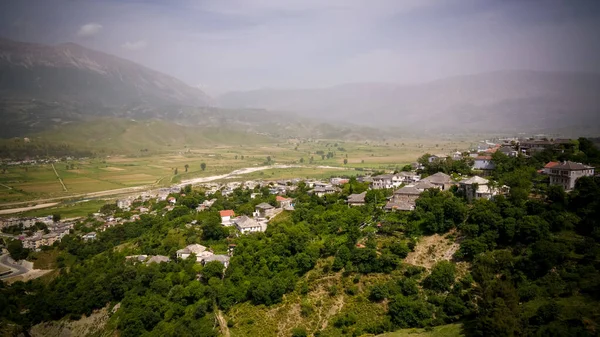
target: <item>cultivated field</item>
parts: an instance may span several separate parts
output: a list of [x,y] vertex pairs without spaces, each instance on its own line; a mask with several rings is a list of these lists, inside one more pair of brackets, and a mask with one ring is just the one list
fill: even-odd
[[[252,173],[244,176],[243,179],[262,179],[266,180],[298,177],[321,178],[337,175],[356,175],[356,168],[387,169],[397,169],[415,160],[424,153],[449,153],[458,150],[468,149],[473,143],[467,140],[446,139],[434,140],[401,139],[378,142],[345,142],[333,140],[307,140],[289,139],[263,144],[254,142],[250,145],[245,145],[241,139],[239,144],[201,147],[187,146],[158,154],[133,156],[115,155],[83,160],[59,162],[54,165],[68,191],[64,190],[50,165],[8,166],[6,172],[0,175],[0,204],[6,205],[14,202],[73,196],[94,192],[126,188],[136,186],[166,186],[189,179],[224,174],[240,168],[265,165],[269,156],[272,163],[285,164],[302,164],[303,168],[275,169]],[[326,158],[329,151],[335,154],[332,158]],[[206,170],[201,169],[201,163],[206,163]],[[344,168],[343,170],[323,166]],[[344,166],[344,158],[349,162]]]

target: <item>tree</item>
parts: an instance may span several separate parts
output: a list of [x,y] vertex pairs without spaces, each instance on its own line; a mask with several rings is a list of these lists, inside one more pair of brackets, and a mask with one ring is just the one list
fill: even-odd
[[12,240],[7,244],[7,249],[14,260],[22,260],[27,258],[29,253],[29,249],[23,248],[23,246],[22,241],[18,240]]
[[348,162],[348,159],[345,158],[343,161],[343,162],[345,166]]
[[59,222],[61,219],[61,215],[58,213],[54,213],[52,216],[54,222]]
[[178,173],[178,168],[175,168],[174,171],[174,175],[177,175]]
[[200,166],[201,166],[201,170],[204,171],[205,171],[206,167],[206,163],[202,162]]
[[208,281],[209,280],[214,277],[215,278],[219,278],[219,279],[223,277],[223,271],[224,267],[222,263],[217,261],[212,261],[207,263],[206,263],[203,269],[202,270],[202,275],[204,279]]
[[184,165],[185,171],[186,172],[188,172],[189,165],[187,164]]
[[424,287],[436,291],[441,292],[450,290],[454,283],[455,275],[455,266],[451,262],[445,261],[441,261],[436,264],[432,269],[431,274],[427,276],[423,282]]

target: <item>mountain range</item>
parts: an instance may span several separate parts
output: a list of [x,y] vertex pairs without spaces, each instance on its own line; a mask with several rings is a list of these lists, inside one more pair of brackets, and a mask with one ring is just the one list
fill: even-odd
[[504,71],[449,78],[422,84],[404,85],[389,83],[355,83],[317,89],[265,89],[243,92],[232,92],[213,98],[175,78],[124,59],[70,43],[51,46],[0,39],[0,133],[3,138],[26,135],[50,129],[60,130],[62,126],[75,122],[88,122],[95,118],[158,119],[186,126],[205,127],[225,127],[242,131],[283,136],[361,138],[396,136],[400,134],[493,132],[502,133],[572,130],[596,133],[600,127],[600,74],[589,73]]
[[217,102],[221,107],[236,108],[261,107],[272,111],[301,113],[307,117],[321,117],[331,121],[340,120],[377,127],[394,126],[407,130],[427,130],[461,132],[483,131],[488,132],[525,131],[587,127],[592,126],[599,127],[600,121],[600,74],[585,73],[520,71],[501,71],[449,78],[417,85],[404,85],[389,83],[366,83],[346,84],[323,89],[281,90],[266,89],[243,92],[231,92],[218,97]]

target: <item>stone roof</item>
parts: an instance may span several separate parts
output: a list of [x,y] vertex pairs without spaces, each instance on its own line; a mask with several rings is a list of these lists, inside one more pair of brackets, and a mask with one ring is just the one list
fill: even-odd
[[255,206],[257,208],[259,208],[265,210],[271,209],[275,208],[271,205],[267,203],[263,202],[264,203],[261,203]]
[[170,258],[166,256],[158,255],[157,256],[153,256],[148,259],[145,263],[147,264],[156,263],[166,262],[170,262]]
[[435,188],[436,186],[430,182],[421,180],[414,184],[412,186],[420,190],[425,190],[431,188]]
[[205,251],[206,249],[206,247],[199,244],[191,244],[184,248],[177,251],[177,253],[188,254],[189,254],[193,253],[197,255]]
[[348,196],[347,201],[350,203],[364,203],[365,201],[366,192],[363,192],[359,194],[352,194]]
[[421,179],[423,181],[427,181],[433,184],[447,184],[451,182],[451,177],[448,175],[442,172],[438,172],[434,174],[425,178]]
[[256,221],[246,216],[241,216],[233,220],[238,227],[243,228],[248,228],[257,227],[261,225]]
[[579,163],[568,161],[560,163],[560,164],[553,167],[554,169],[571,170],[582,170],[591,169],[594,167],[589,166]]
[[222,263],[229,262],[230,258],[229,256],[225,255],[212,255],[204,258],[203,259],[205,263],[211,262],[213,261],[217,261]]
[[470,178],[462,181],[459,183],[467,185],[471,185],[475,183],[481,185],[487,185],[489,182],[490,181],[486,179],[478,176],[474,176]]
[[405,195],[420,195],[422,191],[413,186],[405,186],[395,191],[394,194]]
[[384,209],[389,210],[394,210],[409,211],[414,210],[415,205],[414,203],[406,202],[397,202],[389,201],[384,207]]

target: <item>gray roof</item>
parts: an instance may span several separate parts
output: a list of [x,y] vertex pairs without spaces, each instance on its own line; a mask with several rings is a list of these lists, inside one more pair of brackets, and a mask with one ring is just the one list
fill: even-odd
[[431,188],[435,188],[436,186],[430,182],[421,180],[414,184],[412,186],[416,188],[416,189],[423,190]]
[[397,202],[389,201],[384,207],[384,209],[389,210],[395,210],[410,211],[414,209],[415,205],[414,203],[404,202]]
[[451,177],[448,175],[442,172],[438,172],[421,180],[427,181],[434,184],[447,184],[451,182]]
[[246,216],[241,216],[233,220],[236,225],[241,228],[248,228],[260,226],[260,224],[256,221]]
[[166,262],[170,262],[170,261],[169,257],[160,255],[156,255],[158,256],[153,256],[149,258],[146,262],[146,264],[157,263]]
[[478,176],[474,176],[470,178],[462,181],[461,180],[460,184],[471,185],[475,183],[479,184],[480,185],[487,185],[489,182],[489,180],[482,178]]
[[560,163],[560,164],[553,167],[551,168],[555,169],[572,170],[582,170],[591,169],[594,167],[589,166],[579,163],[568,161]]
[[394,194],[407,195],[420,195],[422,191],[418,189],[413,186],[405,186],[395,191]]
[[365,200],[366,192],[363,192],[359,194],[352,194],[348,196],[347,201],[353,203],[357,203],[364,202]]
[[212,255],[204,258],[203,257],[204,262],[209,263],[207,262],[217,261],[222,263],[229,262],[230,258],[229,256],[225,255]]
[[263,202],[264,203],[261,203],[255,206],[257,208],[259,208],[265,210],[274,208],[273,206],[267,203]]

